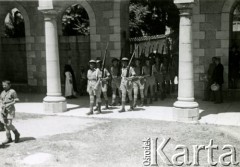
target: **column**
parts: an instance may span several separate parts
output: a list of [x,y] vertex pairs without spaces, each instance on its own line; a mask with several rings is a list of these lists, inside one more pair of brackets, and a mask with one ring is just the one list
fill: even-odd
[[180,17],[179,40],[179,75],[178,96],[178,100],[174,103],[173,112],[173,118],[178,121],[186,122],[197,121],[199,116],[198,102],[194,102],[194,78],[193,63],[192,40],[192,9],[194,4],[194,0],[175,0],[174,2],[177,6],[179,9],[180,13]]
[[44,9],[38,8],[44,13],[45,33],[46,57],[46,61],[47,83],[47,95],[43,100],[44,106],[44,110],[47,112],[65,112],[66,110],[66,101],[65,97],[62,96],[61,89],[60,73],[59,56],[58,40],[57,27],[57,17],[58,11],[53,9]]

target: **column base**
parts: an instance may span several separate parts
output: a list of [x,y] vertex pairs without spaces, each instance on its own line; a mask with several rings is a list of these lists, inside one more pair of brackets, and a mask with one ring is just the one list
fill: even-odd
[[197,123],[199,118],[199,112],[198,103],[196,102],[190,102],[178,101],[174,103],[173,112],[173,120],[181,122],[193,123]]
[[66,112],[67,110],[67,103],[65,97],[59,96],[48,96],[43,99],[44,109],[44,111],[48,113],[57,113]]

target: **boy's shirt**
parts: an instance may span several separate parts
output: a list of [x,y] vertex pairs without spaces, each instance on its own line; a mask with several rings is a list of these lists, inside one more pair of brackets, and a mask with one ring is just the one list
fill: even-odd
[[[18,99],[16,91],[12,89],[11,89],[7,91],[3,90],[5,91],[2,91],[0,98],[1,98],[1,103],[2,105],[6,105],[12,102],[17,99]],[[14,105],[14,104],[7,107],[6,108],[7,111],[15,111],[15,109]]]

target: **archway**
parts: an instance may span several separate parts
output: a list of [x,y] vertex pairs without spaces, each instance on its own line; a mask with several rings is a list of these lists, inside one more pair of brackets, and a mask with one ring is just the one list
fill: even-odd
[[25,27],[25,19],[20,10],[19,9],[14,7],[15,8],[10,9],[7,13],[4,20],[4,33],[2,38],[1,36],[2,58],[3,62],[2,67],[2,78],[8,79],[12,81],[13,83],[22,84],[27,84],[28,82],[27,67],[27,60],[26,45],[25,38],[26,34]]
[[68,65],[72,65],[71,66],[75,75],[74,80],[75,80],[74,87],[75,91],[77,91],[81,94],[84,94],[86,89],[86,84],[82,84],[85,83],[87,67],[88,63],[87,63],[90,59],[91,51],[90,38],[91,32],[90,34],[91,26],[91,22],[89,14],[82,3],[73,4],[68,6],[61,14],[61,19],[58,20],[61,22],[61,29],[59,38],[60,44],[59,50],[60,56],[60,68],[62,76],[61,79],[63,85],[65,83],[64,78],[65,80],[64,73],[64,66],[68,64]]

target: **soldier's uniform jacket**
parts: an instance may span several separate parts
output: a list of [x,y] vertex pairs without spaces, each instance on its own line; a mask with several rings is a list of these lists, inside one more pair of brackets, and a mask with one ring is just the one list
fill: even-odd
[[[110,77],[110,73],[109,72],[105,67],[103,72],[104,72],[103,78]],[[96,69],[97,73],[98,79],[101,78],[102,78],[102,71],[98,68]],[[106,83],[107,83],[107,82],[106,81]]]
[[[122,79],[121,80],[121,84],[125,84],[127,81],[126,79],[127,75],[126,77],[127,73],[127,67],[124,68],[124,66],[121,71],[121,75]],[[129,76],[127,77],[135,76],[136,74],[133,68],[131,66],[129,69]]]
[[88,82],[87,90],[89,93],[90,90],[94,90],[94,86],[95,87],[97,83],[98,77],[100,77],[98,74],[96,69],[89,69],[87,74]]
[[134,70],[136,74],[136,76],[141,76],[142,72],[141,68],[139,67],[134,67]]
[[[151,65],[153,66],[144,66],[143,69],[143,74],[145,75],[149,75],[149,77],[155,76],[153,75],[158,72],[157,71],[157,70],[155,66],[156,65]],[[152,71],[149,69],[152,68]],[[151,71],[151,75],[150,73]]]
[[113,79],[117,78],[118,76],[118,67],[116,67],[112,66],[110,69],[111,74]]
[[[150,65],[152,66],[144,66],[143,69],[143,74],[146,75],[150,75],[146,77],[146,81],[149,82],[147,81],[151,82],[155,82],[155,76],[154,76],[157,72],[155,65]],[[149,69],[152,68],[152,71]]]

